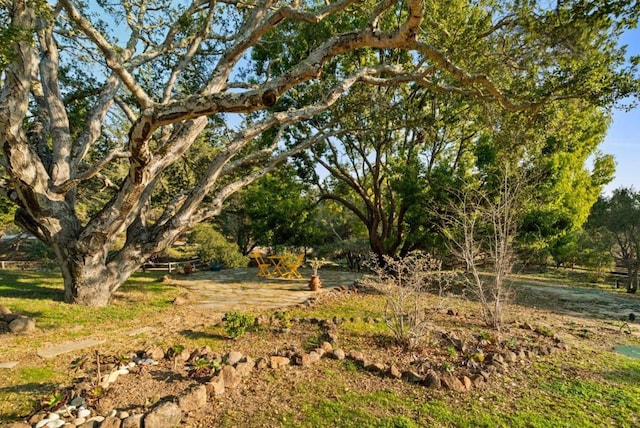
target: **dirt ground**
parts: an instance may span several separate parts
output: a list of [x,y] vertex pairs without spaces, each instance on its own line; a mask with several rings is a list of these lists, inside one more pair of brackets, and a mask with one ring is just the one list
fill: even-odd
[[[640,338],[639,325],[628,320],[631,313],[640,316],[640,298],[616,291],[531,284],[519,285],[514,291],[513,302],[508,308],[508,325],[497,337],[488,340],[489,346],[511,340],[516,351],[518,346],[536,346],[559,339],[570,346],[580,346],[587,335],[594,346],[609,350],[619,342],[623,332]],[[415,395],[415,385],[385,376],[343,376],[337,381],[331,378],[346,365],[328,357],[319,362],[309,367],[292,366],[284,370],[254,370],[237,388],[227,391],[203,409],[192,412],[183,418],[183,426],[201,427],[222,426],[278,426],[279,415],[293,413],[307,400],[305,391],[310,390],[327,398],[337,395],[335,388],[365,392],[382,390],[391,391],[398,395]],[[390,343],[388,335],[373,333],[356,334],[344,325],[337,325],[338,339],[334,346],[363,350],[371,361],[395,365],[401,370],[411,370],[422,373],[450,362],[455,367],[460,358],[451,351],[452,339],[479,346],[478,332],[484,330],[476,304],[458,296],[451,296],[447,303],[449,310],[440,311],[433,319],[434,329],[426,346],[409,352]],[[193,374],[194,366],[174,358],[165,358],[158,365],[133,368],[129,374],[121,377],[105,391],[101,391],[90,403],[99,414],[106,414],[112,409],[124,410],[132,414],[145,412],[158,402],[174,399],[190,387],[206,381],[207,377],[199,378]],[[124,340],[111,343],[121,349],[121,354],[130,355],[151,344],[177,343],[180,337],[199,338],[205,344],[207,338],[219,337],[219,330],[211,330],[210,326],[220,321],[224,313],[205,303],[213,301],[216,287],[227,287],[234,282],[232,276],[203,272],[177,284],[198,298],[187,305],[172,308],[172,312],[150,327],[154,331],[144,343]],[[289,328],[283,329],[274,319],[266,323],[260,332],[247,334],[235,340],[227,340],[225,348],[210,352],[220,359],[231,349],[256,359],[277,353],[308,351],[326,339],[326,330],[320,325],[294,319]],[[305,290],[302,283],[288,283],[286,287],[273,281],[271,291],[265,294],[263,283],[260,292],[268,303],[262,307],[236,301],[241,293],[219,294],[218,304],[227,298],[244,308],[272,314],[278,291],[297,298],[284,300],[303,314],[341,299],[381,299],[365,293],[352,291],[326,292],[314,296]],[[328,286],[352,285],[354,278],[326,273]],[[308,310],[302,302],[313,296],[316,302]],[[250,286],[244,284],[244,299],[250,299]],[[88,362],[86,369],[78,372],[91,374],[95,368]],[[548,337],[540,334],[540,327],[553,333]],[[494,383],[491,388],[509,388],[506,384]],[[91,389],[85,382],[85,394]],[[373,324],[383,320],[368,320]]]

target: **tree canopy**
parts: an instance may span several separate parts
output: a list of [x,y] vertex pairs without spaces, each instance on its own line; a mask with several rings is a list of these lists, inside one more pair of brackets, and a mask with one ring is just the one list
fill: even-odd
[[[395,86],[411,82],[419,91],[458,95],[474,105],[490,105],[508,111],[532,112],[556,101],[578,98],[602,109],[637,89],[636,70],[625,62],[624,51],[615,45],[622,30],[637,24],[638,10],[635,1],[599,2],[567,1],[550,8],[547,2],[406,0],[301,2],[259,1],[174,2],[163,0],[106,3],[63,0],[49,4],[41,1],[12,0],[0,3],[1,26],[0,135],[5,196],[17,206],[15,222],[53,249],[65,281],[65,301],[90,305],[107,305],[112,293],[143,263],[192,226],[220,214],[225,199],[272,170],[285,159],[326,138],[321,130],[300,142],[284,138],[287,127],[300,122],[310,123],[358,85]],[[176,180],[180,165],[187,166],[194,172]]]

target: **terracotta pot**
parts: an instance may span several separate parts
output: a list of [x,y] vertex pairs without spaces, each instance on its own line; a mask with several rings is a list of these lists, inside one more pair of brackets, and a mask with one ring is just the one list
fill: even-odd
[[308,285],[310,290],[312,291],[316,291],[322,286],[319,276],[315,275],[312,275]]

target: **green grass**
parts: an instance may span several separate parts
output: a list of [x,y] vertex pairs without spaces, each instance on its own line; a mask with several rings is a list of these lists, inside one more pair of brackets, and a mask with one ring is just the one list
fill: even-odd
[[328,319],[332,319],[337,316],[348,319],[357,317],[363,319],[367,317],[376,318],[381,318],[384,305],[384,296],[367,296],[367,299],[338,299],[321,306],[313,307],[310,311],[294,310],[290,311],[291,316],[298,316],[315,317]]
[[[386,390],[370,392],[346,391],[340,381],[335,381],[330,390],[341,392],[331,399],[314,399],[314,389],[323,390],[326,386],[312,386],[302,399],[300,407],[280,418],[280,425],[294,427],[328,427],[332,426],[351,427],[408,427],[427,426],[450,427],[587,427],[632,427],[640,425],[640,403],[637,399],[640,390],[640,386],[623,380],[628,370],[634,372],[635,380],[640,372],[640,362],[630,361],[609,355],[601,356],[613,359],[615,368],[601,377],[596,371],[594,379],[556,378],[558,361],[553,360],[538,364],[536,372],[529,374],[525,380],[502,391],[473,392],[463,395],[429,391],[419,386],[406,395],[400,396]],[[337,367],[344,377],[366,376],[345,363]],[[341,379],[340,373],[334,373],[334,378]]]
[[[291,373],[266,371],[254,374],[277,390],[291,391],[285,407],[278,403],[253,416],[252,426],[313,427],[541,427],[640,427],[640,360],[628,358],[594,345],[593,338],[585,336],[569,351],[538,359],[504,378],[496,378],[489,389],[460,394],[429,390],[424,387],[381,378],[367,372],[350,360],[323,360],[320,374],[313,382],[291,383]],[[134,328],[146,317],[162,315],[179,290],[156,281],[160,274],[136,274],[118,292],[111,306],[98,309],[69,305],[62,302],[62,280],[54,272],[0,271],[0,303],[17,312],[35,316],[40,332],[32,336],[17,337],[7,336],[1,344],[2,361],[10,360],[11,356],[27,349],[36,349],[45,343],[59,343],[98,332],[102,334]],[[28,414],[38,401],[69,380],[69,368],[57,366],[52,361],[39,359],[34,355],[33,361],[23,362],[15,369],[0,372],[0,420]],[[380,296],[361,295],[332,300],[327,304],[288,312],[292,316],[327,318],[340,317],[381,318],[385,299]],[[383,343],[388,331],[383,322],[372,324],[361,321],[340,325],[339,341],[345,350],[355,349],[359,343]],[[207,345],[217,350],[236,345],[225,338],[224,326],[219,325],[186,334],[177,342],[174,336],[166,346],[179,344],[189,348]],[[216,423],[220,426],[238,426],[246,415],[239,415],[243,409],[237,409],[222,416]],[[322,335],[316,327],[309,329],[303,349],[312,349],[320,343]],[[239,339],[256,343],[264,339],[260,332],[250,332]],[[620,344],[637,344],[637,338],[620,334]],[[493,331],[472,326],[469,331],[490,336]],[[570,331],[565,327],[555,325],[552,332]]]
[[0,303],[14,312],[36,318],[37,332],[23,336],[5,336],[2,344],[0,361],[10,361],[17,355],[27,350],[33,353],[33,358],[20,363],[15,369],[0,371],[0,421],[4,415],[11,416],[23,415],[29,412],[39,397],[56,388],[58,384],[69,381],[69,373],[65,367],[55,367],[48,361],[43,361],[34,354],[38,348],[99,334],[106,336],[113,332],[140,327],[140,320],[155,314],[169,307],[178,290],[156,281],[160,274],[154,273],[144,273],[136,274],[118,290],[111,305],[103,308],[91,308],[63,303],[64,291],[62,277],[55,271],[0,270]]
[[102,308],[94,308],[65,304],[63,300],[64,291],[62,279],[57,272],[29,271],[14,271],[2,270],[0,274],[0,302],[15,312],[36,318],[38,328],[48,331],[56,331],[65,338],[73,338],[87,332],[82,329],[92,329],[98,322],[106,332],[121,327],[124,322],[134,320],[169,306],[176,293],[175,288],[157,282],[158,274],[150,273],[137,273],[117,291],[112,305]]

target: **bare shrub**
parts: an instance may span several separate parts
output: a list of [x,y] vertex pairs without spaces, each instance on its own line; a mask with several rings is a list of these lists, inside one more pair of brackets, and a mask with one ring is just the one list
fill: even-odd
[[[397,343],[407,348],[412,348],[418,345],[427,335],[430,322],[434,314],[438,312],[443,306],[446,290],[452,281],[453,274],[441,271],[441,263],[432,257],[419,252],[413,252],[401,259],[394,259],[390,257],[384,256],[381,262],[373,258],[366,264],[373,274],[363,277],[364,285],[370,286],[384,295],[386,299],[384,314],[386,324],[392,332]],[[435,297],[435,302],[427,297],[430,294]]]
[[[447,227],[444,232],[449,239],[452,253],[465,262],[469,276],[465,276],[466,283],[480,303],[483,318],[487,325],[499,331],[502,327],[505,306],[508,302],[511,295],[507,279],[511,273],[514,262],[514,241],[517,234],[517,228],[523,208],[532,192],[528,191],[535,182],[536,175],[527,175],[522,171],[510,171],[507,164],[502,172],[501,181],[493,192],[484,192],[479,189],[472,189],[461,194],[457,205],[450,207],[450,214],[444,219]],[[483,260],[490,263],[489,272],[481,275],[479,265]]]

